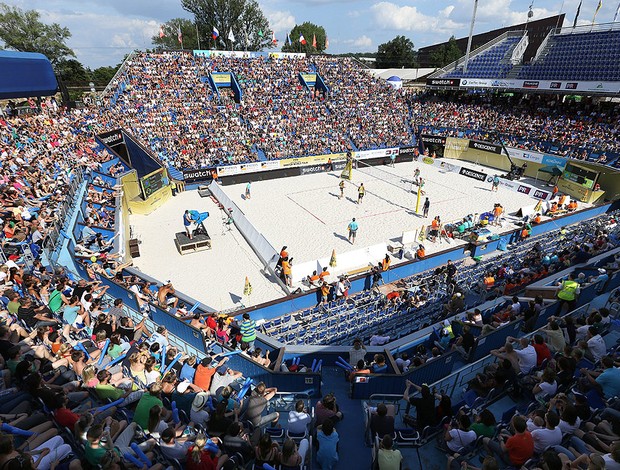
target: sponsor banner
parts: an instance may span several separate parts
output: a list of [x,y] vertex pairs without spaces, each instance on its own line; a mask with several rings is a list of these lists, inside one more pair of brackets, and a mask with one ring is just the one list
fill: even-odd
[[455,78],[434,78],[432,79],[427,79],[426,85],[430,86],[441,87],[459,87],[461,83],[461,79]]
[[110,147],[117,145],[124,142],[124,137],[121,129],[117,129],[112,131],[106,132],[98,135],[99,140]]
[[254,52],[244,51],[228,51],[206,50],[193,50],[194,56],[211,57],[220,57],[243,58],[248,58],[257,57],[260,55]]
[[551,193],[549,192],[537,189],[534,188],[532,195],[533,198],[546,200],[551,197]]
[[[385,149],[378,149],[362,151],[353,152],[353,158],[360,160],[373,158],[377,158],[390,157],[394,155],[399,155],[399,148],[387,148]],[[331,158],[334,160],[334,157]]]
[[317,74],[315,73],[300,73],[300,75],[305,82],[309,84],[314,83],[316,83]]
[[445,149],[447,150],[451,150],[459,152],[463,152],[467,151],[470,142],[466,139],[457,138],[451,137],[446,138]]
[[442,159],[443,160],[435,160],[434,163],[435,166],[438,166],[445,171],[458,173],[461,169],[461,167],[448,162]]
[[303,175],[319,173],[326,171],[327,166],[328,165],[325,164],[321,165],[312,165],[300,167],[300,171],[301,175]]
[[[518,186],[521,186],[517,182],[502,178],[500,178],[500,186],[502,186],[508,189],[515,191],[517,191]],[[489,177],[487,180],[488,182],[492,182],[493,178]]]
[[420,137],[423,143],[428,144],[445,145],[446,141],[446,137],[442,136],[433,135],[425,134],[421,134]]
[[517,192],[524,194],[529,195],[530,192],[532,188],[528,186],[523,185],[519,185],[517,188]]
[[[228,176],[266,171],[293,167],[318,166],[323,166],[331,159],[335,169],[343,168],[346,160],[346,153],[332,154],[274,160],[259,162],[222,166],[217,167],[218,176]],[[376,158],[384,158],[399,154],[399,148],[388,148],[354,152],[352,154],[354,158],[360,160]],[[192,169],[183,174],[192,173]],[[315,171],[309,170],[310,174]]]
[[568,160],[562,157],[547,155],[543,155],[542,162],[543,165],[552,166],[559,166],[563,168],[566,164]]
[[231,77],[230,73],[226,72],[214,72],[210,74],[213,81],[217,86],[219,84],[224,85],[230,85],[231,81]]
[[407,146],[403,147],[400,147],[399,151],[399,155],[407,156],[410,155],[415,155],[415,154],[417,147],[415,146]]
[[438,78],[427,80],[427,85],[432,86],[442,86],[449,87],[458,86],[462,88],[491,88],[512,89],[535,90],[562,91],[592,93],[616,94],[620,93],[620,82],[586,81],[535,80],[486,79],[482,78],[468,78],[460,79],[459,85],[450,82],[459,79],[444,79]]
[[320,155],[304,157],[290,158],[278,160],[277,161],[279,164],[280,168],[286,168],[302,166],[317,164],[325,164],[331,157],[332,161],[334,160],[339,160],[346,159],[346,153],[337,153],[339,154],[324,155]]
[[469,140],[469,148],[480,150],[497,154],[502,154],[502,146],[498,145],[487,142],[473,140]]
[[275,52],[269,52],[268,56],[271,58],[278,59],[301,59],[306,57],[306,53],[295,53]]
[[510,157],[515,159],[522,160],[535,163],[542,164],[544,156],[543,154],[536,152],[513,148],[507,148]]
[[199,182],[210,180],[212,179],[211,169],[203,168],[204,169],[188,170],[183,170],[183,176],[185,183],[189,184]]
[[503,80],[495,79],[471,79],[461,79],[460,87],[473,88],[503,88],[507,89],[514,88],[519,88],[521,84],[521,81],[502,79]]
[[483,173],[477,171],[462,167],[459,172],[460,175],[466,176],[475,179],[479,181],[485,181],[487,177],[487,174]]
[[280,168],[279,162],[274,160],[270,160],[272,161],[255,162],[244,164],[231,165],[219,167],[217,169],[218,176],[227,176],[271,170]]

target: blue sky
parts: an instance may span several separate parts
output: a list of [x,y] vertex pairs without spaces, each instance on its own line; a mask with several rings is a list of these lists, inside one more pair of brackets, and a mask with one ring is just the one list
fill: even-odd
[[[459,37],[468,34],[474,0],[258,0],[281,44],[294,24],[309,21],[324,26],[328,34],[330,47],[328,53],[376,51],[378,45],[400,34],[409,37],[418,48],[447,40],[453,34]],[[0,0],[24,9],[38,9],[44,22],[57,22],[71,30],[73,35],[68,44],[76,51],[78,60],[93,68],[118,63],[126,53],[134,49],[143,49],[150,46],[150,37],[157,33],[161,23],[175,17],[192,17],[180,7],[180,0]],[[531,0],[480,0],[475,31],[480,32],[525,21]],[[534,20],[556,14],[561,10],[567,13],[566,25],[572,23],[579,0],[533,0]],[[597,23],[611,22],[620,0],[603,0],[603,5],[597,17]],[[583,0],[579,24],[591,23],[598,0]]]

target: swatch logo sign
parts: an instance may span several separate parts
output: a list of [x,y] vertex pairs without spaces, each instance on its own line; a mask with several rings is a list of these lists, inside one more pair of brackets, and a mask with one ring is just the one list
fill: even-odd
[[534,198],[541,199],[547,199],[547,198],[549,195],[549,193],[544,191],[538,190],[536,190],[533,195]]
[[531,189],[532,188],[525,186],[521,185],[517,188],[517,192],[519,192],[527,195],[528,194],[530,193]]

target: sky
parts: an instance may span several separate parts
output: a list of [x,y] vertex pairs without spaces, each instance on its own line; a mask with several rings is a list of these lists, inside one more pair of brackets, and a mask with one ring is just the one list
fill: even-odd
[[[329,53],[359,52],[375,52],[379,44],[384,43],[399,35],[404,35],[413,41],[416,49],[444,41],[454,34],[457,38],[468,35],[474,0],[258,0],[281,46],[294,25],[309,21],[324,27],[329,39]],[[72,34],[68,44],[83,64],[92,68],[120,63],[125,54],[135,49],[144,49],[151,46],[150,38],[158,32],[160,24],[172,18],[183,17],[192,19],[191,15],[183,10],[179,0],[0,0],[5,3],[25,9],[35,9],[40,12],[42,21],[48,23],[56,22],[69,28]],[[529,5],[533,4],[533,20],[564,12],[568,15],[563,26],[571,26],[580,0],[480,0],[474,32],[478,33],[526,21]],[[596,18],[596,23],[608,23],[612,21],[620,0],[602,0],[602,6]],[[583,0],[578,24],[590,24],[599,0]]]

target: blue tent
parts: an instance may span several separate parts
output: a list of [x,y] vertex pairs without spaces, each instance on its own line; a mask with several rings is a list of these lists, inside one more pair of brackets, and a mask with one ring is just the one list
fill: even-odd
[[58,86],[55,75],[50,62],[43,54],[22,52],[8,51],[0,51],[0,92],[0,99],[43,96],[53,95],[57,92]]

